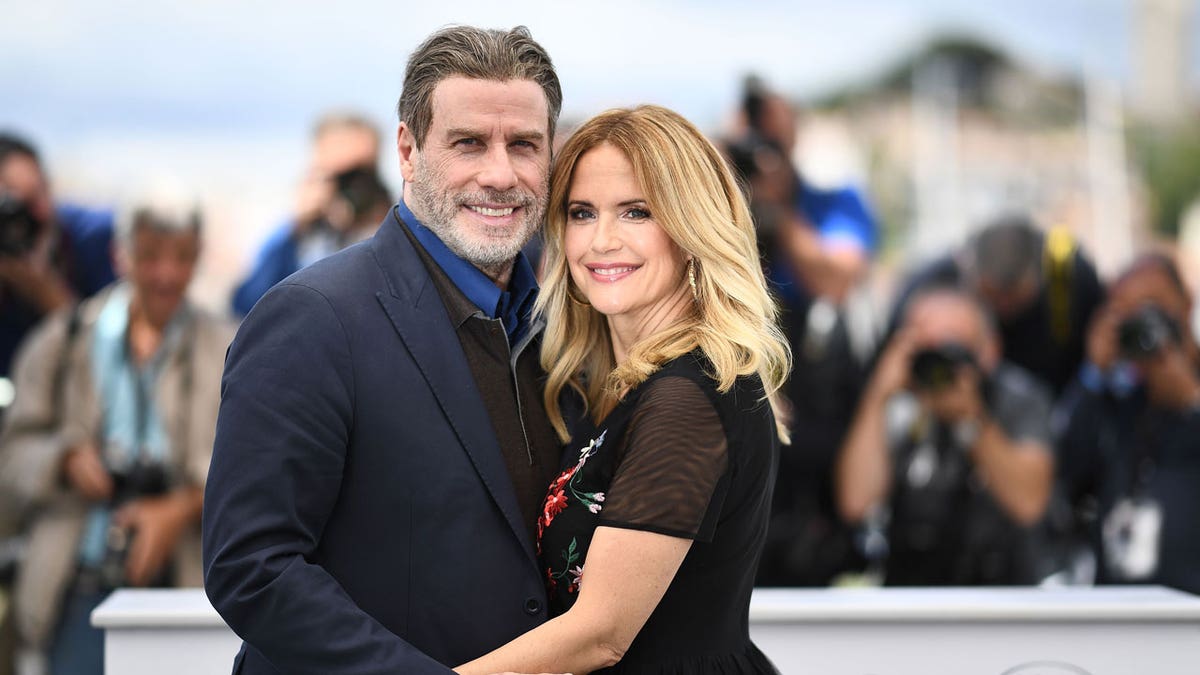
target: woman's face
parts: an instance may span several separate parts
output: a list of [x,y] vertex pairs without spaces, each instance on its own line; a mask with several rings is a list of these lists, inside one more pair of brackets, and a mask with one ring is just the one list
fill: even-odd
[[668,324],[680,315],[687,305],[682,299],[690,300],[685,274],[686,256],[655,220],[627,157],[613,145],[605,143],[585,152],[576,164],[568,193],[564,248],[572,279],[590,304],[608,317],[614,328],[634,328],[639,335]]

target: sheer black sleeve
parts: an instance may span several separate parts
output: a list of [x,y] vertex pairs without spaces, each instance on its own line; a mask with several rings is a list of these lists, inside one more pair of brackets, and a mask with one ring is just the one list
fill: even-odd
[[716,409],[697,383],[685,377],[669,376],[649,382],[637,403],[618,454],[619,460],[599,521],[600,525],[644,530],[701,541],[711,541],[728,481],[726,475],[729,462],[726,436]]

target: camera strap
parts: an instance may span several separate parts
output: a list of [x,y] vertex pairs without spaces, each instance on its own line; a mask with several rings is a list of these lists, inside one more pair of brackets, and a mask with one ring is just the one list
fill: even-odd
[[1066,227],[1060,225],[1052,228],[1046,234],[1043,249],[1043,267],[1046,283],[1051,334],[1058,345],[1066,346],[1071,339],[1072,317],[1073,261],[1077,246],[1076,241]]

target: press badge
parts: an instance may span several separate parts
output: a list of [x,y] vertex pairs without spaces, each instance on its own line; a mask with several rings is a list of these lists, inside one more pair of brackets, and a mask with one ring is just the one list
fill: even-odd
[[1103,527],[1104,546],[1108,568],[1118,579],[1135,580],[1148,578],[1157,570],[1158,564],[1162,523],[1162,510],[1156,500],[1143,498],[1124,498],[1118,502],[1105,520]]

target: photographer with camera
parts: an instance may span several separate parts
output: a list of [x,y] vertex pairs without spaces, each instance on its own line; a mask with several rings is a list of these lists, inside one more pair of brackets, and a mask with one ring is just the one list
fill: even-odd
[[213,442],[222,359],[232,336],[232,326],[193,307],[185,298],[200,250],[200,215],[191,203],[166,193],[152,195],[119,217],[116,256],[123,280],[76,307],[59,311],[32,333],[15,360],[16,398],[0,434],[0,488],[16,500],[28,532],[27,554],[16,577],[14,603],[23,672],[37,672],[47,663],[51,673],[101,673],[103,665],[102,632],[89,626],[89,614],[110,591],[121,586],[202,585],[199,533],[202,493]]
[[1064,401],[1059,417],[1064,422],[1059,442],[1059,484],[1089,544],[1095,561],[1095,580],[1099,583],[1156,583],[1200,594],[1200,549],[1195,532],[1200,531],[1200,349],[1187,327],[1193,302],[1172,260],[1153,253],[1138,260],[1113,283],[1108,300],[1091,326],[1088,338],[1088,360]]
[[868,383],[836,465],[838,511],[849,524],[863,524],[886,531],[887,549],[884,583],[890,585],[968,585],[1033,583],[1034,579],[1027,530],[1041,518],[1051,491],[1053,466],[1049,428],[1050,398],[1032,376],[1001,360],[998,339],[989,315],[973,297],[958,290],[940,289],[918,293],[907,308],[902,326],[885,348]]
[[115,279],[111,259],[112,213],[55,204],[36,151],[30,143],[12,134],[0,133],[0,381],[0,417],[11,400],[10,372],[13,357],[26,334],[45,316],[68,305],[75,299],[91,295]]
[[309,167],[299,188],[294,213],[284,221],[263,245],[247,278],[238,285],[232,297],[232,307],[235,316],[245,316],[266,291],[289,275],[349,245],[372,235],[394,200],[376,173],[379,150],[379,132],[367,119],[351,114],[329,114],[319,121],[314,132],[312,154]]
[[726,154],[746,185],[765,273],[782,306],[781,323],[793,352],[794,366],[785,390],[791,405],[792,445],[782,448],[767,543],[755,583],[771,586],[823,586],[857,564],[850,531],[840,522],[833,504],[832,463],[853,415],[875,332],[861,306],[862,297],[853,293],[867,274],[876,243],[876,223],[861,192],[852,186],[818,187],[806,179],[791,162],[797,142],[797,112],[785,98],[752,76],[745,83],[741,109],[746,128],[742,135],[726,146]]
[[889,333],[895,330],[910,297],[929,287],[958,287],[977,295],[996,320],[1004,359],[1025,369],[1052,389],[1056,397],[1061,395],[1084,359],[1087,326],[1105,296],[1096,269],[1074,237],[1065,228],[1056,227],[1044,232],[1027,214],[1009,214],[993,219],[962,247],[936,259],[914,273],[903,285],[889,322]]

